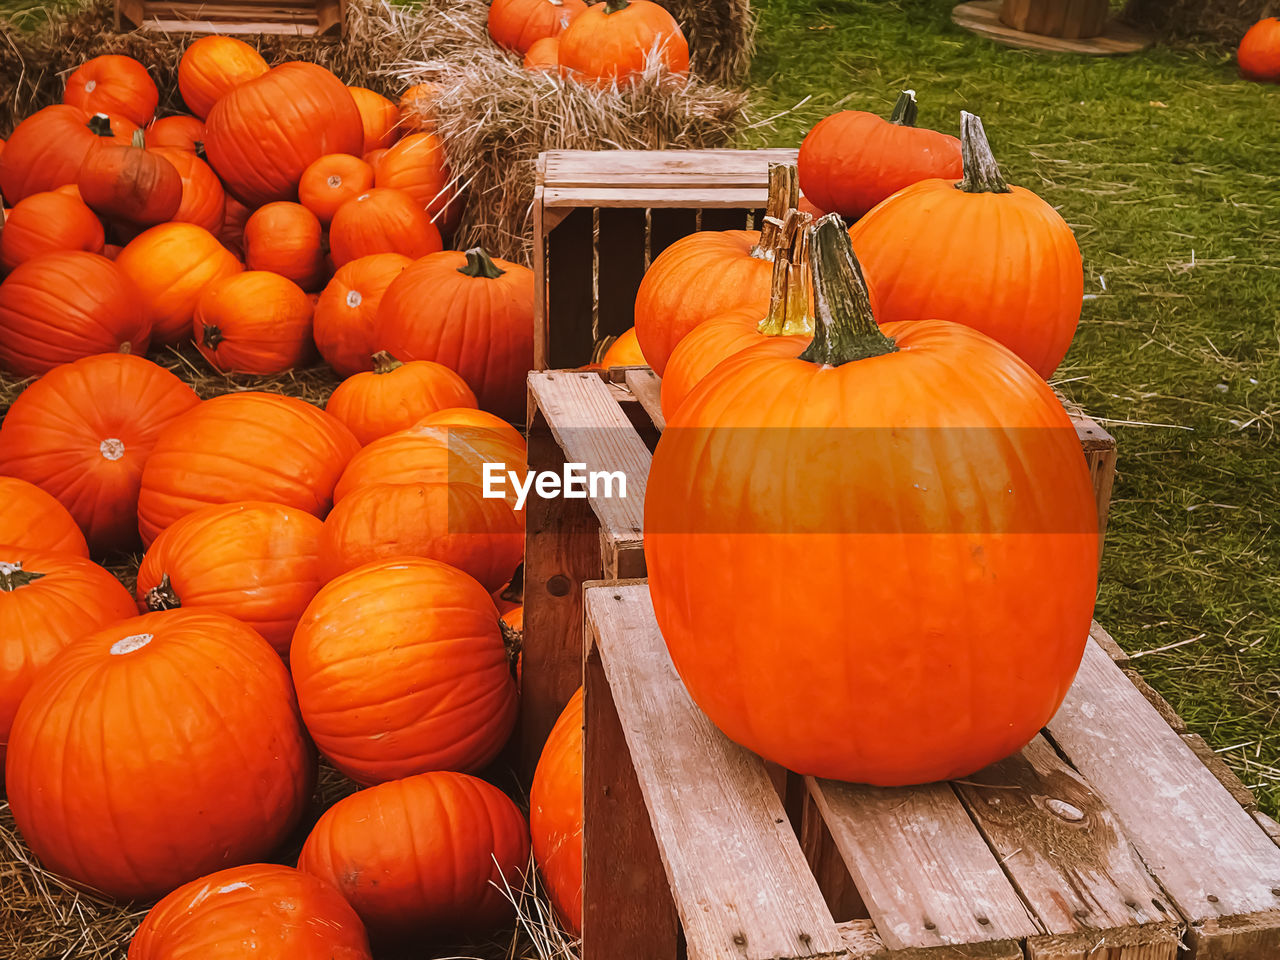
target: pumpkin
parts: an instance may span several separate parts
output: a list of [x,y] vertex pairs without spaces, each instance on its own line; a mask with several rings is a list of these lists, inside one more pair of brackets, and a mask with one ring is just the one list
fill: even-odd
[[20,201],[5,214],[3,228],[0,232],[0,265],[7,271],[43,253],[78,250],[93,253],[102,253],[105,237],[103,227],[95,215],[78,197],[55,191],[32,194]]
[[314,342],[324,360],[343,377],[373,368],[372,354],[376,351],[373,333],[376,314],[386,288],[412,262],[409,257],[394,253],[384,253],[360,257],[345,263],[338,268],[316,304],[313,325]]
[[239,256],[243,256],[243,235],[246,224],[253,211],[228,194],[225,198],[225,213],[222,226],[217,235],[220,241],[230,250]]
[[[233,88],[214,104],[207,117],[205,147],[210,164],[223,181],[227,191],[247,205],[257,207],[272,201],[296,199],[298,182],[306,168],[319,157],[333,153],[359,154],[363,141],[363,127],[359,111],[345,85],[327,69],[311,63],[292,60]],[[288,123],[279,122],[282,116],[288,116]]]
[[345,203],[369,191],[373,185],[373,167],[358,157],[340,154],[334,154],[319,158],[309,166],[303,174],[299,184],[299,200],[310,211],[327,227],[338,209]]
[[635,327],[630,327],[611,342],[601,358],[601,366],[605,369],[616,367],[643,366],[647,365],[639,345]]
[[170,147],[192,153],[202,152],[205,129],[203,121],[193,116],[177,115],[155,120],[146,130],[145,141],[147,148]]
[[152,121],[159,101],[158,87],[142,63],[130,57],[118,55],[105,55],[91,59],[69,74],[63,96],[63,103],[76,107],[89,114],[104,113],[121,116],[138,126],[144,126]]
[[330,229],[330,244],[334,263],[340,266],[362,257],[390,253],[401,254],[413,260],[444,249],[441,237],[429,214],[405,192],[397,189],[375,188],[343,203],[334,214]]
[[366,152],[361,158],[372,168],[376,170],[377,164],[380,160],[387,152],[387,148],[379,148]]
[[260,77],[271,69],[263,58],[252,46],[231,37],[214,35],[200,38],[189,45],[179,62],[178,73],[178,88],[184,102],[194,115],[202,119],[206,118],[215,103],[224,95],[242,84]]
[[490,593],[505,584],[523,558],[524,535],[521,523],[505,500],[484,497],[481,488],[469,483],[438,483],[374,484],[359,488],[343,499],[326,518],[320,544],[321,567],[326,581],[366,563],[405,557],[422,557],[443,562],[477,579]]
[[356,374],[339,384],[324,408],[345,424],[362,444],[412,426],[428,414],[444,408],[475,405],[476,398],[463,379],[447,367],[428,361],[402,363],[383,350],[373,355],[373,370]]
[[387,150],[375,166],[375,183],[376,187],[402,190],[427,211],[434,223],[442,234],[450,233],[461,213],[461,206],[447,166],[442,142],[434,133],[420,132],[408,135]]
[[1049,204],[1025,188],[1007,186],[1000,174],[977,117],[963,113],[962,137],[965,151],[965,177],[958,185],[948,180],[927,180],[905,188],[878,206],[851,229],[852,243],[868,274],[875,279],[881,322],[935,317],[972,326],[1010,348],[1047,380],[1066,354],[1075,333],[1082,307],[1083,279],[1081,255],[1070,227]]
[[439,98],[440,90],[438,84],[430,82],[414,84],[403,93],[398,103],[401,116],[401,126],[408,130],[418,132],[433,132],[436,128],[436,103]]
[[635,305],[635,327],[640,348],[654,372],[663,376],[668,359],[678,342],[700,322],[742,307],[767,304],[770,296],[773,250],[777,243],[779,226],[788,211],[796,206],[798,191],[795,165],[771,164],[769,169],[770,187],[765,223],[762,231],[701,231],[679,239],[654,259],[638,287]]
[[254,212],[246,222],[244,234],[245,262],[249,270],[271,272],[289,280],[308,291],[321,289],[327,279],[322,226],[317,216],[301,204],[289,202],[276,202],[265,205]]
[[519,631],[523,631],[523,605],[517,603],[504,613],[501,618],[512,630]]
[[72,516],[58,500],[35,484],[16,477],[0,476],[0,544],[24,549],[89,557],[89,550],[83,534]]
[[487,782],[460,772],[430,772],[366,789],[340,801],[322,815],[304,844],[298,867],[336,886],[361,917],[374,941],[414,941],[448,935],[490,933],[514,919],[514,909],[505,891],[518,895],[529,855],[528,827],[522,814],[507,796]]
[[97,254],[79,251],[45,253],[19,265],[0,285],[0,367],[23,377],[43,374],[57,365],[102,352],[144,353],[150,340],[151,320],[148,311],[141,307],[138,288],[115,263]]
[[1246,79],[1263,82],[1280,82],[1280,18],[1268,17],[1258,21],[1246,32],[1239,45],[1237,59],[1240,75]]
[[311,353],[312,302],[296,283],[275,273],[258,270],[249,270],[219,280],[207,286],[197,301],[192,324],[193,337],[201,354],[220,372],[265,375],[276,374],[305,365]]
[[551,730],[536,767],[529,795],[529,820],[533,854],[557,914],[572,933],[580,936],[582,927],[583,739],[583,690],[581,686],[571,698]]
[[560,37],[560,65],[569,76],[580,81],[625,86],[637,75],[645,71],[651,57],[673,74],[686,75],[689,67],[688,44],[677,22],[665,8],[651,0],[607,0],[589,8],[573,20]]
[[372,960],[364,924],[336,888],[310,874],[277,864],[252,864],[218,871],[179,887],[149,911],[131,941],[127,960],[170,960],[197,956],[204,960],[242,960],[247,954],[259,960]]
[[203,402],[169,424],[158,439],[144,469],[138,506],[139,527],[145,545],[180,517],[208,504],[255,500],[285,504],[322,517],[331,505],[334,485],[359,445],[344,425],[320,409],[300,399],[259,392],[224,394]]
[[572,20],[586,10],[585,0],[494,0],[489,9],[488,20],[488,32],[496,44],[526,55],[535,43],[544,39],[556,38],[568,27]]
[[189,223],[203,228],[216,236],[222,232],[226,220],[228,200],[219,180],[207,163],[194,153],[173,147],[156,147],[149,151],[169,161],[178,172],[182,182],[182,195],[179,208],[170,219],[175,222]]
[[167,221],[178,211],[183,195],[183,181],[176,168],[166,158],[145,149],[144,133],[137,129],[129,146],[103,141],[93,145],[86,154],[79,172],[77,184],[84,202],[99,215],[123,221],[128,225],[147,226]]
[[121,900],[149,900],[220,867],[254,861],[270,854],[295,826],[307,804],[314,779],[314,762],[298,719],[287,670],[270,646],[249,628],[224,615],[205,611],[172,610],[124,620],[74,642],[40,673],[18,710],[11,733],[6,774],[11,812],[24,839],[47,870]]
[[375,149],[387,148],[393,145],[399,135],[400,111],[397,105],[382,95],[363,87],[348,87],[349,91],[361,115],[364,136],[360,156]]
[[[1071,684],[1087,638],[1097,582],[1097,529],[1091,484],[1074,429],[1051,389],[1012,353],[965,325],[933,320],[876,324],[842,221],[834,214],[819,221],[811,241],[817,305],[815,340],[801,356],[779,339],[748,349],[721,363],[678,407],[655,450],[645,504],[645,554],[655,615],[677,670],[695,702],[730,738],[797,773],[878,785],[916,784],[966,776],[1022,748],[1053,715]],[[734,636],[733,657],[705,642],[712,635]]]
[[111,353],[88,357],[53,369],[23,391],[13,403],[0,426],[0,472],[35,483],[62,503],[79,525],[94,553],[130,548],[138,539],[134,522],[142,471],[162,430],[200,403],[194,392],[171,372],[139,356]]
[[237,259],[207,230],[193,224],[176,222],[158,225],[140,234],[122,249],[115,262],[137,287],[154,320],[152,339],[156,343],[175,344],[191,338],[193,318],[197,302],[206,288],[217,281],[240,273],[243,268]]
[[139,610],[205,609],[227,614],[257,631],[285,659],[299,618],[322,584],[319,567],[320,519],[306,512],[280,504],[250,501],[208,506],[180,518],[156,537],[138,569],[136,592]]
[[25,119],[15,128],[0,156],[0,191],[8,204],[16,204],[31,194],[53,190],[76,182],[81,165],[89,148],[98,142],[100,136],[106,136],[118,143],[129,144],[136,126],[121,118],[92,118],[78,107],[56,105],[41,109]]
[[535,71],[543,71],[558,74],[560,69],[559,56],[559,39],[555,37],[538,39],[530,47],[524,58],[523,66],[526,70]]
[[304,722],[319,750],[344,774],[365,786],[432,770],[476,770],[495,759],[516,723],[517,697],[492,598],[480,583],[465,573],[437,560],[403,557],[358,567],[323,586],[301,617],[290,648],[290,664]]
[[526,402],[526,377],[533,364],[533,272],[521,265],[489,257],[482,248],[473,248],[465,252],[448,251],[427,255],[410,266],[389,286],[378,311],[375,338],[377,345],[403,360],[433,360],[458,372],[474,391],[482,408],[511,419],[523,418]]
[[462,437],[491,437],[509,443],[519,450],[524,450],[526,445],[523,435],[508,422],[485,411],[469,407],[455,407],[437,411],[422,418],[415,426],[461,428],[455,432]]
[[69,644],[107,625],[134,616],[135,610],[126,590],[115,577],[83,556],[0,544],[0,633],[5,639],[5,656],[0,659],[0,766],[2,770],[14,715],[36,676]]
[[821,120],[803,140],[798,159],[800,186],[806,197],[823,210],[839,214],[848,221],[858,219],[887,197],[914,183],[931,178],[958,179],[963,175],[960,142],[956,137],[915,127],[917,108],[914,91],[903,91],[887,121],[872,112],[842,111]]

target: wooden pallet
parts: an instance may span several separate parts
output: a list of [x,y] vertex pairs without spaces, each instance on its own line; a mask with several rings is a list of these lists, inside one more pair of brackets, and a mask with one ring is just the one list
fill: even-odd
[[117,30],[138,29],[157,32],[242,35],[271,34],[306,36],[337,36],[345,34],[345,0],[219,0],[210,4],[193,0],[115,0],[115,26]]
[[[617,368],[605,374],[567,370],[529,374],[528,467],[531,471],[560,471],[566,462],[583,463],[588,471],[621,471],[627,476],[627,498],[547,499],[531,497],[526,506],[526,547],[524,573],[524,626],[521,755],[524,766],[531,769],[557,716],[581,681],[582,584],[591,580],[645,577],[643,546],[643,503],[652,450],[665,426],[659,403],[661,380],[648,368]],[[1101,426],[1068,404],[1093,481],[1101,536],[1105,532],[1116,463],[1116,442]]]
[[1114,20],[1108,21],[1101,34],[1084,38],[1058,37],[1020,30],[1001,21],[1001,13],[1004,0],[975,0],[959,4],[953,9],[952,20],[958,25],[979,35],[1006,45],[1046,52],[1112,56],[1137,52],[1151,45],[1152,38]]
[[682,940],[689,960],[827,957],[910,960],[1276,960],[1280,950],[1280,854],[1248,792],[1219,760],[1213,769],[1201,761],[1202,742],[1169,724],[1169,704],[1149,701],[1108,653],[1119,649],[1096,623],[1077,679],[1058,715],[1026,749],[966,780],[911,788],[882,789],[776,774],[757,756],[726,739],[691,701],[667,654],[644,582],[591,585],[586,591],[583,960],[675,960]]

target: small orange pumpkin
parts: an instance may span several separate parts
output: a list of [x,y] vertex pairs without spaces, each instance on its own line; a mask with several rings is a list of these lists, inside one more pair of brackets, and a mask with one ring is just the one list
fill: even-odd
[[29,195],[4,214],[3,229],[0,233],[0,266],[9,271],[40,254],[57,251],[79,250],[94,253],[102,253],[105,239],[103,227],[95,214],[79,198],[58,190]]
[[378,187],[363,193],[339,207],[330,226],[330,245],[334,263],[340,266],[358,258],[375,254],[396,253],[415,259],[443,250],[440,233],[431,221],[430,215],[403,190]]
[[282,201],[263,205],[251,215],[244,226],[245,264],[252,271],[267,271],[288,279],[306,291],[320,290],[327,279],[327,269],[323,247],[323,229],[317,216],[301,204]]
[[136,125],[121,117],[91,116],[77,107],[65,105],[54,105],[40,110],[24,119],[11,134],[0,157],[0,191],[8,204],[15,204],[33,193],[55,190],[77,181],[80,169],[87,152],[104,136],[122,145],[131,144]]
[[572,933],[580,935],[582,924],[583,755],[583,690],[580,686],[559,716],[544,746],[535,770],[529,797],[529,817],[533,853],[556,912]]
[[373,371],[355,374],[339,384],[324,408],[345,424],[362,444],[412,426],[427,415],[442,409],[476,405],[475,395],[460,376],[445,366],[429,361],[401,362],[383,350],[372,355]]
[[523,65],[526,70],[559,73],[560,69],[559,54],[560,41],[556,36],[538,40],[531,45],[525,56]]
[[118,55],[105,55],[91,59],[80,66],[68,77],[63,98],[65,104],[75,106],[90,114],[105,113],[125,117],[137,126],[144,126],[152,121],[159,101],[158,88],[143,64],[130,57]]
[[360,152],[362,155],[379,148],[387,148],[393,145],[398,137],[401,115],[397,105],[382,95],[363,87],[348,87],[360,113],[364,132],[363,146]]
[[618,336],[608,347],[600,361],[600,366],[607,370],[613,367],[646,366],[646,361],[640,348],[635,328],[631,327]]
[[183,197],[183,183],[178,171],[166,158],[145,149],[145,138],[142,130],[136,130],[131,145],[123,146],[103,140],[92,146],[82,162],[77,182],[83,200],[92,209],[104,217],[118,219],[130,225],[143,227],[167,221],[177,213]]
[[206,118],[216,101],[239,85],[259,77],[268,72],[269,66],[255,49],[242,41],[231,37],[215,35],[197,39],[185,51],[179,63],[178,74],[178,87],[184,102],[194,115],[202,119]]
[[344,203],[365,193],[372,188],[374,178],[373,167],[358,157],[342,154],[331,154],[318,159],[309,166],[303,174],[299,184],[299,199],[302,205],[312,212],[322,224],[328,227],[336,212]]
[[605,85],[626,85],[636,75],[644,72],[651,54],[673,74],[684,76],[690,66],[688,44],[676,20],[664,7],[650,0],[607,0],[592,6],[573,20],[560,37],[560,64],[565,73],[578,80]]
[[356,258],[339,267],[316,303],[313,324],[313,337],[320,354],[335,371],[345,377],[373,368],[372,355],[376,349],[374,342],[374,323],[377,311],[387,287],[412,261],[408,257],[394,253],[383,253]]
[[171,221],[195,224],[214,234],[220,234],[226,221],[228,201],[220,181],[207,163],[194,152],[172,147],[154,147],[149,151],[169,161],[178,172],[182,182],[182,196],[178,210],[171,216]]
[[435,104],[439,97],[440,91],[438,84],[430,82],[423,82],[411,86],[402,95],[398,103],[401,119],[401,126],[408,131],[417,132],[434,132],[436,128]]
[[16,477],[0,476],[0,543],[18,548],[88,557],[89,551],[84,535],[66,508],[53,496],[34,484]]
[[159,147],[171,147],[193,153],[201,152],[205,132],[204,121],[192,116],[176,115],[155,120],[146,130],[145,135],[146,148],[151,149]]
[[248,270],[211,283],[201,294],[197,302],[192,323],[193,337],[201,354],[220,372],[265,375],[276,374],[305,365],[311,351],[312,301],[296,283],[275,273],[257,270]]
[[393,146],[380,158],[375,170],[375,186],[402,190],[426,211],[442,234],[449,234],[462,210],[446,162],[445,152],[441,141],[434,133],[420,132],[404,137]]
[[488,32],[495,43],[524,55],[529,53],[534,44],[544,39],[556,38],[565,31],[573,20],[588,8],[584,0],[494,0],[489,9],[488,20]]

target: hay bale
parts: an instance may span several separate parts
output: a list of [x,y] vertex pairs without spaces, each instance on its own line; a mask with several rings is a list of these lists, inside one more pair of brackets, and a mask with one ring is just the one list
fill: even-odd
[[681,24],[690,45],[691,68],[696,75],[719,84],[736,84],[745,77],[754,52],[756,21],[748,0],[658,0]]
[[1280,0],[1129,0],[1125,7],[1122,18],[1132,25],[1166,39],[1211,41],[1236,45],[1246,30],[1261,18],[1280,14]]

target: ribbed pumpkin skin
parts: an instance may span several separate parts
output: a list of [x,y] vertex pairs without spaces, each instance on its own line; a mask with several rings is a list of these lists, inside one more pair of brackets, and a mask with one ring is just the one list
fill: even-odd
[[20,265],[0,285],[0,367],[24,377],[42,374],[58,365],[95,354],[113,352],[144,354],[149,344],[152,324],[136,286],[115,263],[97,254],[79,251],[64,251],[40,255]]
[[79,198],[56,190],[29,195],[6,212],[4,228],[0,233],[0,267],[10,270],[40,254],[61,251],[102,252],[105,239],[103,227],[95,214]]
[[413,261],[408,257],[392,252],[361,257],[339,266],[317,302],[313,322],[313,337],[317,348],[326,362],[344,377],[372,369],[372,354],[378,349],[373,338],[377,311],[387,287]]
[[[363,142],[363,127],[358,109],[345,86],[331,72],[315,64],[293,61],[276,67],[260,77],[237,86],[214,104],[206,121],[206,150],[210,163],[231,193],[244,203],[255,208],[271,201],[296,199],[298,181],[311,162],[328,153],[359,153]],[[278,121],[282,113],[290,118],[288,124]]]
[[373,185],[373,167],[358,157],[344,154],[330,154],[318,159],[308,166],[299,183],[299,202],[313,213],[320,222],[326,226],[330,224],[336,211],[345,203],[369,191]]
[[137,533],[134,521],[143,467],[164,428],[200,403],[194,392],[171,372],[139,356],[106,353],[56,368],[31,385],[15,400],[0,426],[0,471],[26,479],[56,497],[76,519],[95,554],[135,545]]
[[[3,766],[12,723],[21,701],[39,672],[67,645],[109,624],[132,617],[136,613],[125,589],[113,575],[84,557],[0,544],[0,636],[4,636],[5,656],[0,659],[0,770]],[[13,568],[40,577],[18,586]],[[0,486],[0,491],[9,492],[7,487]]]
[[559,58],[559,41],[558,37],[538,39],[530,47],[524,58],[523,65],[525,70],[558,73],[560,69]]
[[415,259],[443,250],[440,233],[424,208],[403,190],[377,187],[343,203],[334,214],[330,227],[331,252],[335,265],[342,266],[356,259],[377,254],[394,253]]
[[399,137],[400,110],[397,105],[382,95],[363,87],[348,87],[349,91],[361,115],[364,136],[362,148],[358,153],[362,156],[372,150],[390,148]]
[[253,271],[267,271],[288,279],[305,291],[320,290],[327,279],[322,226],[317,216],[301,204],[289,202],[277,202],[265,205],[254,212],[246,222],[244,237],[246,267]]
[[305,365],[311,354],[311,324],[314,307],[310,298],[297,284],[275,273],[257,270],[249,270],[214,282],[204,289],[197,303],[192,323],[192,336],[200,352],[214,367],[222,372],[265,375],[279,373]]
[[322,584],[318,562],[322,521],[307,512],[279,504],[249,501],[206,507],[182,517],[158,536],[145,555],[138,571],[136,594],[139,610],[163,609],[163,590],[152,593],[167,575],[171,593],[183,609],[205,609],[227,614],[257,631],[281,656],[286,658],[297,621]]
[[645,358],[639,346],[637,334],[633,326],[622,333],[609,347],[601,359],[601,366],[606,369],[622,366],[643,366],[647,365]]
[[[100,138],[89,129],[90,115],[76,107],[65,105],[54,105],[40,110],[24,119],[11,134],[0,156],[0,190],[8,204],[15,204],[31,194],[52,190],[77,181],[80,167],[86,153]],[[136,125],[114,115],[110,120],[114,142],[128,144]]]
[[326,404],[326,411],[344,423],[363,445],[379,438],[412,426],[424,417],[439,410],[476,404],[476,397],[462,378],[445,366],[428,361],[411,361],[389,369],[358,373],[339,384]]
[[519,451],[527,452],[526,441],[522,434],[508,422],[488,412],[469,407],[454,407],[437,411],[422,418],[415,426],[422,427],[460,427],[459,435],[465,439],[473,436],[488,437],[505,441]]
[[587,9],[584,0],[494,0],[489,9],[488,20],[488,32],[495,43],[523,54],[527,54],[533,44],[541,39],[558,37],[579,14]]
[[424,257],[406,269],[389,287],[378,311],[375,343],[401,360],[433,360],[457,371],[474,391],[482,408],[509,419],[523,418],[526,402],[526,378],[533,362],[533,274],[527,267],[494,258],[493,263],[504,273],[495,279],[468,276],[458,271],[467,265],[467,256],[461,252],[445,251]]
[[215,102],[226,93],[238,86],[263,75],[271,68],[255,49],[242,41],[227,36],[210,36],[198,39],[187,48],[179,64],[178,85],[183,100],[192,113],[202,119],[207,117]]
[[[965,776],[1021,748],[1055,712],[1076,673],[1088,633],[1097,577],[1096,519],[1090,482],[1074,430],[1052,391],[1012,354],[965,326],[937,321],[882,324],[899,351],[830,368],[792,358],[775,343],[749,349],[721,363],[676,410],[655,452],[646,501],[645,552],[656,617],[677,669],[694,700],[729,737],[798,773],[879,785],[914,784]],[[838,441],[839,455],[817,471],[814,444],[829,452]],[[734,636],[733,656],[705,642],[712,635]],[[806,532],[781,532],[779,517]],[[777,490],[802,491],[779,504]],[[763,463],[786,465],[761,474]]]
[[89,552],[85,537],[71,515],[57,499],[34,484],[16,477],[0,476],[0,540],[0,544],[44,552],[62,553],[88,558]]
[[934,318],[966,324],[1007,346],[1047,380],[1063,359],[1072,341],[1080,316],[1083,292],[1082,259],[1071,228],[1050,205],[1026,189],[1012,186],[1011,193],[965,193],[948,180],[928,180],[907,187],[875,208],[849,230],[853,245],[866,275],[876,284],[880,322]]
[[502,890],[520,891],[529,853],[528,827],[523,816],[507,796],[483,780],[457,773],[436,771],[373,787],[342,800],[322,816],[303,847],[298,867],[335,885],[360,915],[375,943],[490,931],[510,922],[514,910]]
[[530,826],[533,854],[558,915],[572,933],[580,934],[582,925],[583,737],[583,689],[579,688],[564,709],[548,737],[535,771],[530,792]]
[[144,126],[152,121],[159,101],[158,89],[144,65],[130,57],[118,55],[105,55],[90,59],[69,75],[64,92],[63,102],[81,109],[90,114],[101,112],[125,117],[135,125]]
[[144,543],[149,545],[160,532],[182,516],[209,504],[254,500],[282,503],[322,517],[330,507],[335,483],[359,445],[346,427],[319,409],[299,399],[258,392],[227,394],[203,402],[163,430],[143,472],[137,519]]
[[1244,78],[1262,82],[1280,82],[1280,18],[1268,17],[1257,22],[1246,32],[1239,45],[1237,57],[1239,72]]
[[272,864],[253,864],[222,870],[182,886],[161,900],[146,916],[130,944],[127,960],[243,960],[247,955],[259,960],[372,960],[363,923],[336,888],[314,876],[289,867]]
[[201,227],[216,235],[220,233],[225,222],[227,199],[221,184],[216,175],[206,162],[192,152],[173,147],[154,147],[150,151],[168,160],[178,172],[182,182],[182,197],[178,209],[170,219],[176,222],[190,223]]
[[249,217],[253,211],[230,195],[225,195],[225,212],[223,224],[216,234],[221,242],[239,257],[243,257],[243,235],[245,226]]
[[116,258],[116,264],[136,285],[150,311],[154,324],[151,338],[158,344],[174,344],[190,340],[192,332],[192,319],[201,294],[213,283],[242,272],[243,266],[208,230],[190,223],[167,223],[151,228],[130,241]]
[[375,187],[402,190],[427,212],[441,233],[449,233],[460,212],[454,191],[450,186],[451,176],[446,164],[446,156],[442,141],[434,133],[421,132],[408,135],[397,142],[379,160],[375,168]]
[[47,868],[81,885],[91,886],[117,899],[151,899],[224,865],[251,862],[270,854],[296,824],[308,800],[314,777],[314,761],[299,723],[286,669],[263,638],[227,616],[206,612],[173,610],[125,620],[74,643],[41,673],[19,709],[11,736],[6,773],[10,806],[22,836]]
[[291,643],[290,662],[303,719],[318,748],[342,773],[366,785],[433,770],[476,770],[495,758],[511,733],[516,714],[516,692],[498,625],[498,614],[487,591],[469,575],[432,559],[403,558],[362,566],[335,579],[321,589],[303,615]]
[[98,214],[134,226],[149,226],[167,221],[176,214],[182,201],[183,181],[176,168],[164,157],[143,148],[101,140],[88,149],[76,180],[83,201]]
[[656,373],[663,376],[668,359],[678,342],[700,322],[742,307],[757,306],[768,309],[773,262],[750,255],[759,238],[755,231],[702,231],[683,238],[666,249],[652,262],[641,283],[635,305],[635,324],[639,345],[645,358]]
[[205,128],[202,120],[193,116],[176,115],[157,119],[145,131],[145,141],[147,149],[154,149],[160,147],[170,147],[194,153],[198,144],[203,144]]
[[665,8],[651,0],[632,0],[625,8],[611,14],[603,3],[592,6],[574,20],[560,37],[560,65],[567,75],[581,81],[625,85],[636,75],[644,71],[647,59],[657,46],[657,58],[674,74],[686,74],[689,66],[688,44],[677,22]]
[[483,497],[481,489],[470,483],[373,484],[356,490],[342,500],[326,518],[320,538],[321,570],[326,581],[364,564],[408,556],[438,560],[471,575],[491,593],[505,585],[523,558],[524,536],[522,525],[506,501]]

